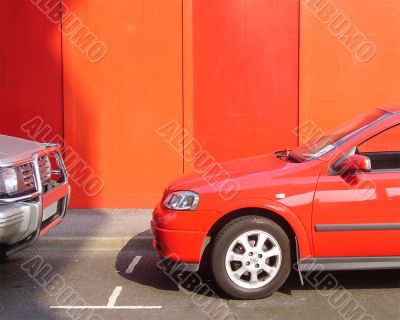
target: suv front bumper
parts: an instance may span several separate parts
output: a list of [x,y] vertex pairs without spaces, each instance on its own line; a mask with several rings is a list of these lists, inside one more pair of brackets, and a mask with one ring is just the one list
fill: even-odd
[[[36,191],[31,194],[20,197],[0,199],[0,244],[3,248],[5,256],[8,256],[34,243],[38,238],[63,220],[69,202],[70,192],[70,187],[68,183],[68,177],[66,169],[60,153],[59,146],[47,144],[44,150],[33,155],[31,159],[24,160],[32,163],[36,187]],[[38,157],[52,153],[55,157],[60,170],[52,170],[52,175],[59,175],[57,182],[52,183],[51,189],[45,192],[41,183],[40,169],[38,161]]]

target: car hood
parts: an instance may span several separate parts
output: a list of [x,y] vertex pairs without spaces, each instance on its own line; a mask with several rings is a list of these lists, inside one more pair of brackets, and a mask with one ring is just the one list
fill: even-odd
[[[270,176],[281,175],[284,171],[299,165],[298,163],[294,163],[278,159],[274,154],[263,155],[254,157],[246,158],[230,161],[220,163],[225,173],[229,174],[229,178],[240,180],[240,178],[255,174],[266,174]],[[178,190],[192,190],[207,184],[206,179],[202,176],[201,172],[194,172],[186,174],[179,177],[172,182],[167,189],[167,191]]]
[[30,158],[32,154],[45,149],[43,145],[37,142],[27,140],[9,136],[4,135],[0,135],[0,165],[8,164],[14,162]]

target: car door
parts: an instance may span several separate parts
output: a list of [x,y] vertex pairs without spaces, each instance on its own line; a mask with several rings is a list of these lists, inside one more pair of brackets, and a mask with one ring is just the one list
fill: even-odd
[[313,211],[313,238],[315,257],[358,257],[363,256],[367,257],[380,256],[400,256],[400,125],[395,125],[357,145],[356,152],[370,158],[372,170],[368,172],[357,172],[352,175],[345,175],[327,173],[321,175],[316,188]]

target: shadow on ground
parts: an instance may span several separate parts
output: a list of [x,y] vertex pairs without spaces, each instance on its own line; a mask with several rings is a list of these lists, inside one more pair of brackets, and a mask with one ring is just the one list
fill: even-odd
[[[127,280],[133,281],[139,284],[161,290],[174,291],[179,291],[178,283],[182,283],[181,287],[189,291],[193,291],[193,286],[189,285],[194,277],[199,276],[203,284],[205,284],[215,292],[220,298],[227,299],[228,297],[218,289],[214,282],[208,265],[204,265],[196,275],[182,274],[177,273],[169,274],[159,267],[157,263],[161,259],[157,253],[152,249],[151,241],[142,239],[151,233],[149,230],[132,238],[123,249],[119,252],[115,266],[118,273]],[[302,286],[299,279],[299,274],[293,270],[285,284],[279,290],[280,293],[291,296],[294,291],[315,290],[313,277],[318,276],[318,279],[322,279],[330,274],[337,280],[338,284],[346,289],[381,289],[400,288],[400,270],[364,270],[356,271],[324,272],[319,275],[315,272],[307,276],[310,281],[304,280],[305,284]],[[133,273],[129,274],[125,273],[134,256],[142,256]],[[209,290],[199,290],[198,294],[213,295]],[[188,279],[183,284],[181,279]],[[332,289],[328,287],[323,290],[327,290]]]

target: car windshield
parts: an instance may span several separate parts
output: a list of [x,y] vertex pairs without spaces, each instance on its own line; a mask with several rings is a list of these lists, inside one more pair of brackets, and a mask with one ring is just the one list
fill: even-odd
[[385,117],[391,114],[383,110],[377,109],[372,112],[367,113],[347,122],[332,130],[326,133],[317,132],[318,137],[313,137],[306,143],[290,151],[290,154],[299,161],[306,161],[318,158],[320,157],[341,144],[353,135],[362,130],[368,125]]

